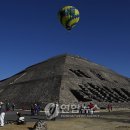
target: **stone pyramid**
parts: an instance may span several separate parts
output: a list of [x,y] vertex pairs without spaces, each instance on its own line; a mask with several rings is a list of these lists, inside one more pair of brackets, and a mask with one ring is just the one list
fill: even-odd
[[40,63],[33,65],[29,67],[17,74],[9,78],[0,81],[0,101],[6,100],[10,102],[14,102],[18,108],[23,106],[29,108],[31,104],[37,102],[45,105],[46,104],[52,102],[58,102],[62,104],[67,104],[81,102],[79,101],[86,102],[94,102],[100,104],[111,102],[114,104],[121,104],[130,105],[130,79],[119,74],[103,66],[99,65],[81,57],[65,54],[64,55],[60,55],[49,59]]

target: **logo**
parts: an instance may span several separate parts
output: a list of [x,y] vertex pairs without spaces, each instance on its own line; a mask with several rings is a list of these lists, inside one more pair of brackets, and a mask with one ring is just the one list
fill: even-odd
[[45,108],[45,112],[47,119],[52,120],[50,119],[55,119],[59,114],[59,105],[56,103],[50,103],[48,104],[47,104]]

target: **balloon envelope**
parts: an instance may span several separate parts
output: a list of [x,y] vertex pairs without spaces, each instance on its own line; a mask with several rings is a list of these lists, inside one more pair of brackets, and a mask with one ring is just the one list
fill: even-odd
[[74,8],[76,7],[70,6],[67,6],[63,7],[63,8],[59,10],[58,15],[61,23],[67,30],[71,30],[79,21],[80,20],[80,16],[78,15],[80,15],[78,9]]

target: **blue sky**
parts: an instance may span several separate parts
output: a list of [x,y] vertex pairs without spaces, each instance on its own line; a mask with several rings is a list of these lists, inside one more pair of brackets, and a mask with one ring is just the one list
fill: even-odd
[[[1,0],[0,3],[0,80],[7,78],[13,75],[29,66],[34,64],[45,60],[49,58],[60,54],[67,53],[79,55],[92,61],[105,66],[125,76],[130,77],[130,13],[130,0]],[[57,13],[61,7],[66,5],[72,5],[79,9],[80,13],[80,21],[77,25],[72,31],[68,31],[63,28],[58,19]]]

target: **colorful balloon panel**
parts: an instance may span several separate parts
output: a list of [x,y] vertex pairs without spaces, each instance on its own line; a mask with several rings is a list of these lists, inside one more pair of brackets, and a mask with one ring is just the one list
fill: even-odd
[[78,9],[74,8],[76,7],[70,6],[67,6],[63,7],[63,8],[59,10],[58,15],[61,23],[67,30],[71,30],[79,21],[80,19],[80,15]]

